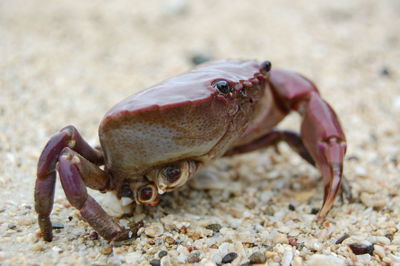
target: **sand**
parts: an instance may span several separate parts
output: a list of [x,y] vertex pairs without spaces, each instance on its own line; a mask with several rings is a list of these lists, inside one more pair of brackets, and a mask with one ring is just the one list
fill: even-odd
[[[176,265],[186,263],[209,265],[232,260],[232,265],[258,262],[274,265],[400,265],[400,74],[398,70],[400,59],[400,3],[395,0],[315,1],[262,0],[248,1],[39,1],[3,0],[0,4],[0,231],[0,265],[150,265]],[[37,158],[49,137],[65,126],[73,123],[91,144],[98,145],[97,128],[105,112],[124,97],[191,68],[193,55],[221,59],[228,58],[270,60],[274,66],[295,70],[312,79],[319,87],[322,95],[336,110],[347,136],[348,150],[345,166],[345,174],[351,186],[354,199],[350,202],[339,200],[322,226],[315,223],[315,212],[322,200],[322,184],[318,172],[303,161],[284,144],[279,145],[280,155],[271,149],[213,162],[201,180],[195,180],[180,192],[170,193],[160,206],[137,210],[136,216],[119,219],[120,224],[126,225],[142,220],[144,224],[136,240],[113,245],[95,235],[90,227],[80,219],[79,212],[70,206],[58,184],[52,220],[62,228],[54,230],[54,241],[48,244],[39,238],[33,196]],[[299,116],[293,113],[279,127],[299,129]],[[355,243],[365,245],[361,255],[355,255],[350,246]]]

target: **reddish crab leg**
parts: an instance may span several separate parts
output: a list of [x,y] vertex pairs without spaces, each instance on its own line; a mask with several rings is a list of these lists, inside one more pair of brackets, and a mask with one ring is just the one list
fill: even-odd
[[343,161],[346,150],[346,145],[345,136],[335,113],[331,107],[322,99],[313,83],[305,78],[295,73],[282,70],[271,70],[270,83],[273,90],[277,102],[284,111],[296,110],[302,115],[303,119],[301,127],[301,139],[314,160],[322,175],[325,187],[323,204],[319,214],[320,219],[324,219],[332,207],[341,183],[343,167]]
[[270,132],[263,136],[257,139],[250,142],[250,143],[235,147],[228,151],[224,156],[231,156],[236,154],[245,153],[253,151],[270,146],[275,145],[282,141],[286,142],[292,149],[298,153],[301,157],[312,165],[315,166],[314,160],[311,156],[307,149],[304,145],[301,138],[298,133],[288,130],[283,131],[274,131]]
[[[80,156],[75,152],[68,148],[65,148],[59,157],[59,161],[57,169],[60,175],[60,180],[66,196],[71,205],[78,209],[85,220],[103,237],[108,240],[119,240],[128,238],[127,232],[122,229],[102,208],[87,192],[86,185],[83,180],[83,176],[97,176],[97,180],[104,180],[105,174],[100,169],[96,169],[95,166]],[[86,171],[81,174],[81,169],[92,171],[91,173]]]
[[98,164],[103,164],[103,156],[101,152],[90,147],[82,138],[74,126],[67,126],[49,140],[40,156],[37,169],[37,176],[34,195],[35,199],[35,209],[38,214],[38,222],[45,241],[52,241],[52,225],[49,217],[52,209],[54,198],[54,194],[56,175],[55,167],[62,149],[66,147],[70,147],[78,152],[83,156],[93,163]]

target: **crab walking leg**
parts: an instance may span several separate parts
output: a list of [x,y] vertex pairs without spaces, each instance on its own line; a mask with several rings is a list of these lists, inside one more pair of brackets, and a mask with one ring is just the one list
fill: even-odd
[[303,118],[301,126],[301,139],[314,160],[322,175],[324,184],[324,199],[322,207],[319,214],[319,219],[324,219],[332,207],[341,184],[343,168],[343,162],[346,150],[346,140],[338,119],[332,108],[322,99],[313,83],[305,78],[295,73],[282,70],[272,70],[269,82],[275,95],[275,99],[284,111],[289,112],[294,109],[299,112]]
[[292,149],[298,153],[301,157],[312,165],[315,166],[314,160],[304,145],[298,133],[288,130],[283,131],[274,131],[270,132],[263,136],[246,144],[241,145],[233,148],[223,155],[226,156],[231,156],[236,154],[245,153],[257,150],[261,148],[264,148],[275,145],[282,141],[286,142]]
[[103,164],[104,159],[101,151],[96,150],[89,146],[85,140],[80,135],[74,126],[67,126],[49,140],[40,156],[37,168],[37,176],[34,195],[35,201],[35,209],[38,214],[38,220],[39,226],[45,240],[50,242],[52,239],[52,225],[49,217],[52,209],[54,198],[54,193],[56,178],[56,173],[55,169],[58,158],[63,148],[69,147],[75,150],[90,161],[98,165]]
[[[59,173],[62,186],[66,196],[71,205],[78,209],[85,220],[103,237],[108,240],[112,240],[121,239],[121,237],[125,232],[102,208],[87,192],[86,186],[83,180],[81,170],[95,169],[94,167],[85,165],[86,164],[90,164],[90,162],[84,160],[69,148],[65,148],[62,152],[59,158],[57,169]],[[98,171],[90,173],[92,175],[98,175],[102,172],[99,168]],[[89,174],[88,172],[83,174]]]

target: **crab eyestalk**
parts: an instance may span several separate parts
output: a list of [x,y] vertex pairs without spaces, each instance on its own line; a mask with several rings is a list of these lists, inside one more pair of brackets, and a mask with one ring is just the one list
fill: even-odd
[[193,176],[197,169],[196,162],[189,160],[187,161],[180,161],[180,162],[165,166],[160,169],[154,170],[148,175],[150,179],[154,181],[158,189],[158,193],[161,194],[182,186],[186,183],[191,176]]
[[140,204],[152,206],[158,205],[159,199],[157,191],[157,187],[153,184],[149,184],[139,187],[136,193],[136,201]]

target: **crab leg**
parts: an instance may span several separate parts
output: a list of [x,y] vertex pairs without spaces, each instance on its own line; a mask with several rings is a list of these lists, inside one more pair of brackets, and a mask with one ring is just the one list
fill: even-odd
[[272,70],[269,82],[275,95],[275,99],[282,109],[284,111],[288,113],[292,110],[299,112],[303,118],[301,126],[301,139],[314,160],[322,175],[324,184],[324,199],[322,207],[319,214],[319,219],[324,219],[332,207],[341,184],[343,168],[343,162],[346,150],[346,140],[338,119],[332,108],[322,99],[313,83],[307,79],[295,73],[282,70]]
[[105,176],[104,172],[99,169],[88,161],[67,147],[63,149],[62,153],[59,157],[58,165],[57,169],[59,173],[62,186],[66,196],[71,205],[79,210],[83,218],[103,237],[108,240],[118,240],[127,238],[127,231],[123,230],[102,208],[87,192],[86,185],[84,181],[84,176],[86,175],[97,176],[100,182],[93,182],[91,185],[97,189],[102,188],[100,186],[106,184],[101,184]]
[[236,154],[245,153],[253,151],[270,146],[275,145],[282,141],[286,142],[292,149],[298,153],[301,157],[312,165],[315,166],[314,160],[304,145],[301,138],[298,133],[288,130],[283,131],[274,131],[270,132],[263,136],[247,144],[241,145],[233,148],[223,155],[226,156],[231,156]]
[[56,173],[55,169],[58,158],[63,148],[69,147],[75,150],[90,161],[98,165],[103,164],[104,159],[101,152],[90,147],[84,139],[80,135],[74,126],[67,126],[49,140],[40,156],[37,169],[37,176],[34,195],[35,201],[35,209],[38,214],[38,221],[43,237],[47,241],[52,241],[52,225],[49,217],[52,210],[54,199],[54,194],[56,177]]

